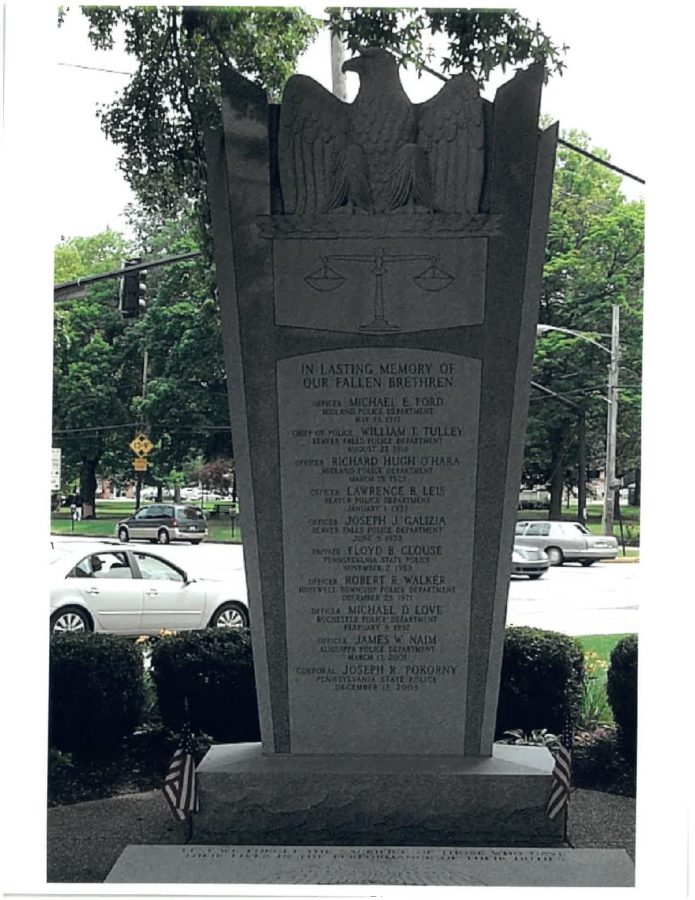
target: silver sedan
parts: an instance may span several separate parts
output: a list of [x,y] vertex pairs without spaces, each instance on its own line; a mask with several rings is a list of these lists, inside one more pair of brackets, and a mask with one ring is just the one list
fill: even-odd
[[50,556],[51,595],[50,618],[51,632],[90,631],[128,635],[153,635],[165,630],[179,631],[210,627],[243,628],[249,624],[245,582],[242,576],[238,582],[217,581],[194,576],[160,556],[148,550],[124,548],[118,545],[80,543],[53,547]]
[[561,521],[533,520],[516,522],[514,544],[518,547],[535,548],[545,550],[552,566],[562,566],[564,562],[575,561],[586,567],[599,560],[614,559],[618,553],[618,542],[614,536],[594,535],[580,522]]
[[512,576],[526,576],[531,580],[535,580],[539,578],[546,572],[550,565],[550,561],[548,556],[544,551],[539,549],[522,547],[515,544],[513,548],[512,557]]

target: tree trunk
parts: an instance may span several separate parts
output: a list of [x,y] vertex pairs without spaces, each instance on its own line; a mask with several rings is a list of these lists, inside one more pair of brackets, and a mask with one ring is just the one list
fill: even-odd
[[178,483],[174,487],[174,504],[181,504],[181,487]]
[[157,503],[161,503],[163,499],[163,485],[159,484],[157,487],[156,500]]
[[561,518],[564,480],[564,442],[561,434],[552,439],[552,456],[550,490],[550,499],[549,520],[557,520]]
[[80,493],[83,499],[83,518],[96,518],[96,496],[97,481],[96,474],[98,458],[92,459],[83,459],[80,474]]
[[635,470],[635,482],[633,504],[636,507],[640,507],[641,503],[641,467],[637,466]]

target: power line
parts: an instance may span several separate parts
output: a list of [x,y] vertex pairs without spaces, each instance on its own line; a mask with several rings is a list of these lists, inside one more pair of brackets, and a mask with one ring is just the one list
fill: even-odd
[[559,137],[557,142],[577,153],[578,153],[593,161],[598,163],[622,175],[630,178],[642,184],[646,184],[645,180],[585,150]]
[[[53,435],[73,435],[77,437],[81,435],[104,431],[112,431],[130,428],[139,428],[143,427],[141,422],[124,423],[98,426],[94,426],[60,429],[53,429]],[[215,425],[203,425],[181,426],[174,428],[167,428],[160,423],[157,423],[157,429],[163,429],[166,433],[171,434],[199,431],[213,432],[216,431],[231,431],[231,426]]]
[[[623,169],[618,167],[595,155],[559,137],[557,142],[601,165],[613,170],[642,184],[646,184],[645,180]],[[450,79],[430,67],[422,64],[421,69],[447,83]],[[403,60],[409,61],[406,54],[399,54]]]
[[64,67],[71,67],[85,70],[94,71],[123,75],[131,77],[133,73],[128,71],[114,70],[105,68],[60,62],[57,64]]

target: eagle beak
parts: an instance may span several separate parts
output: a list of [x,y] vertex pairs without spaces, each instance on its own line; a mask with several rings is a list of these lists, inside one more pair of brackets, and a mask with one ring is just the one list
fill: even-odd
[[359,72],[361,57],[357,56],[347,60],[342,64],[341,69],[343,73],[350,71]]

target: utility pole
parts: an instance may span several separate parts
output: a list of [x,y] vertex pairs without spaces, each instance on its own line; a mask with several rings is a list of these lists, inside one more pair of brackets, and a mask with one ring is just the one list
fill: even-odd
[[578,410],[578,520],[586,526],[586,478],[587,474],[586,461],[586,411],[584,405],[581,405]]
[[616,481],[616,456],[617,434],[618,399],[619,363],[619,305],[612,305],[612,318],[610,360],[608,378],[608,400],[605,487],[602,527],[603,535],[613,535],[615,492],[618,485]]
[[[146,348],[143,352],[142,392],[142,396],[143,404],[147,397],[148,375],[148,352]],[[144,477],[142,470],[138,470],[136,481],[136,494],[135,503],[136,511],[140,509],[141,503],[141,495]],[[146,428],[143,417],[141,420],[140,430],[144,432]]]

